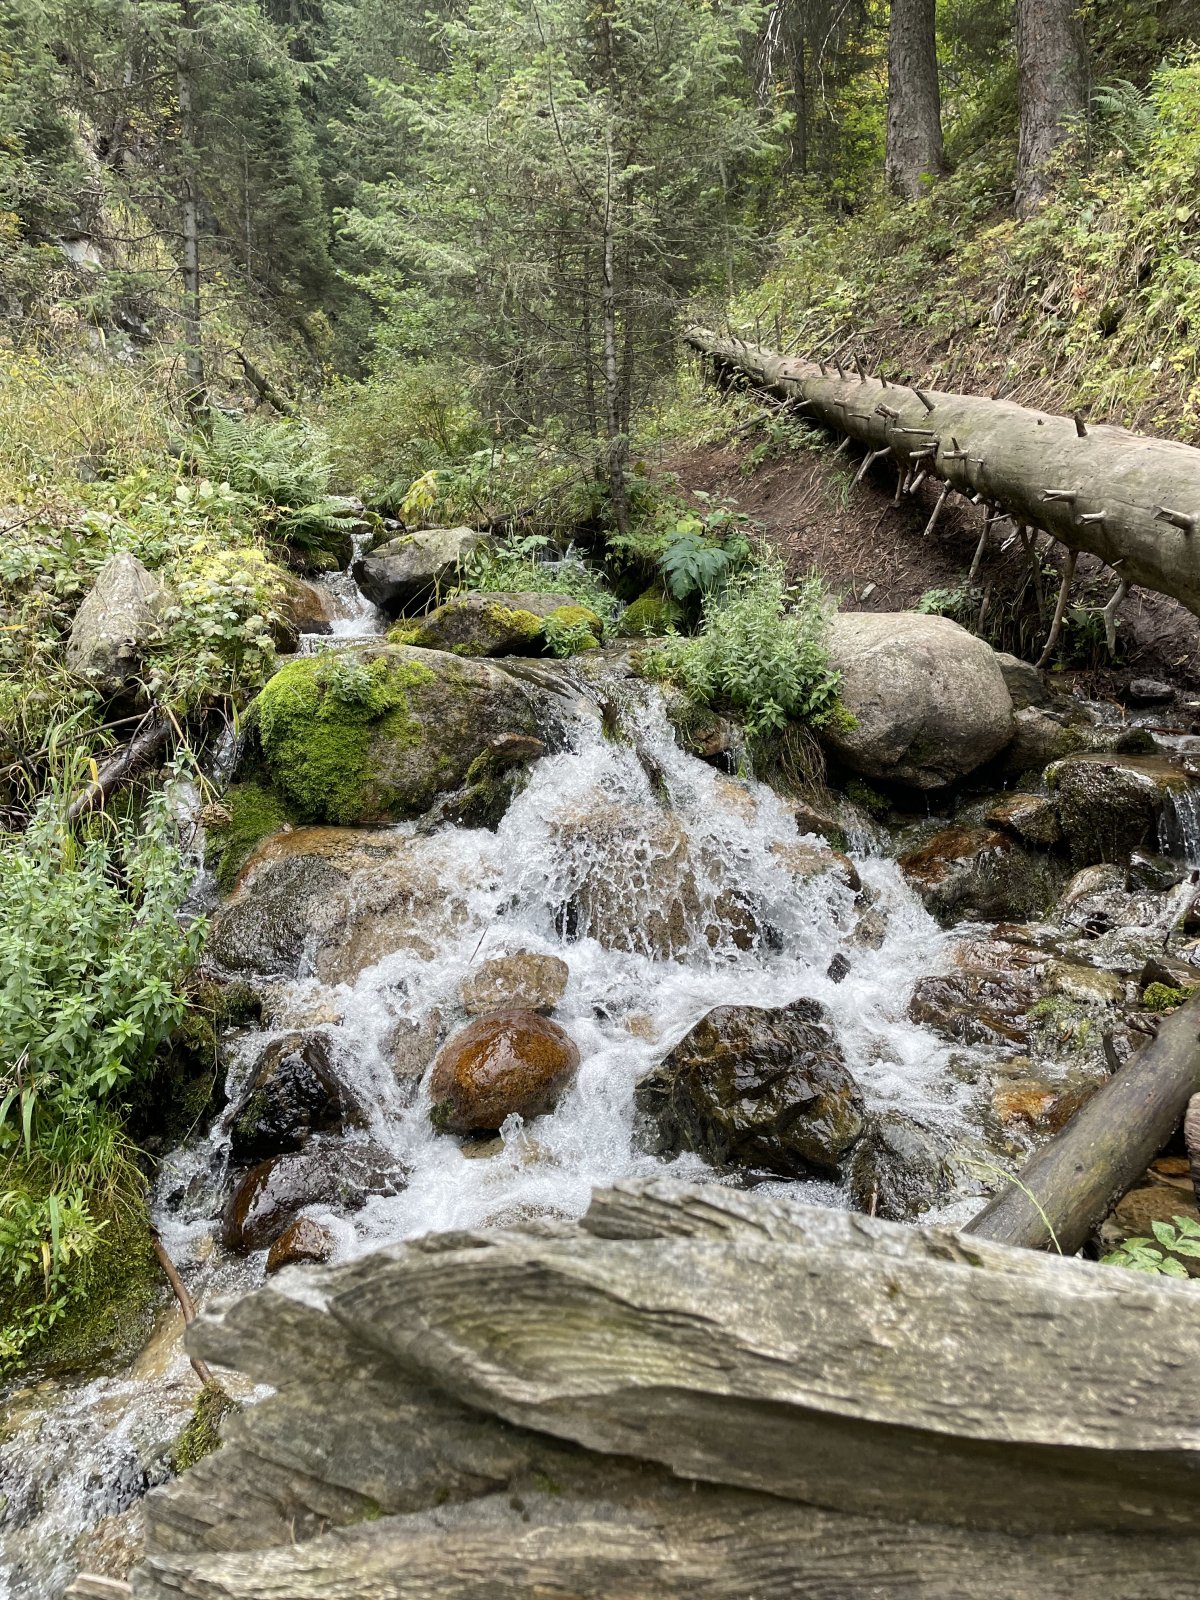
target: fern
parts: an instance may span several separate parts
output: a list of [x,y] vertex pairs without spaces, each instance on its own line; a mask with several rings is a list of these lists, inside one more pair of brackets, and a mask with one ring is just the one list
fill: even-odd
[[306,552],[329,551],[340,539],[346,522],[357,515],[351,502],[328,494],[330,471],[313,431],[304,425],[290,422],[254,426],[218,415],[213,416],[212,438],[196,447],[192,461],[198,472],[258,501],[263,511],[264,532],[286,544]]

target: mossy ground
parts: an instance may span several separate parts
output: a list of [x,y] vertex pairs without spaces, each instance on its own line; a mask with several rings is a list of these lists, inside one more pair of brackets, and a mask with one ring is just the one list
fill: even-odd
[[295,810],[269,786],[255,778],[230,786],[222,800],[230,819],[228,823],[209,826],[206,865],[214,872],[218,886],[223,894],[231,892],[243,865],[261,841],[298,820]]

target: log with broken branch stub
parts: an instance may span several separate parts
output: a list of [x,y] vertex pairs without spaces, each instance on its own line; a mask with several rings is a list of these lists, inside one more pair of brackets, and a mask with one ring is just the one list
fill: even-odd
[[1117,1201],[1129,1190],[1179,1127],[1191,1098],[1200,1092],[1200,997],[1187,1002],[1161,1024],[1155,1039],[1134,1054],[1078,1112],[976,1216],[964,1231],[980,1238],[1033,1249],[1057,1248],[1069,1256],[1081,1248]]
[[1042,529],[1072,552],[1089,552],[1121,570],[1125,583],[1170,595],[1200,616],[1200,449],[1174,441],[1149,438],[1112,425],[1088,423],[1081,428],[1073,417],[1039,412],[1009,401],[900,385],[844,372],[835,377],[818,363],[727,340],[702,327],[692,327],[684,337],[724,378],[747,381],[782,398],[807,400],[812,415],[873,451],[891,450],[902,473],[911,459],[913,431],[933,436],[934,448],[921,465],[970,499],[980,494],[1018,521]]

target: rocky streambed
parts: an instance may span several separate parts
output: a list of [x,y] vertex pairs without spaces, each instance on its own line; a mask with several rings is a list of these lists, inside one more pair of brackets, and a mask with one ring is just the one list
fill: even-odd
[[[594,1190],[633,1178],[682,1178],[899,1220],[965,1221],[1033,1144],[1055,1132],[1199,979],[1192,871],[1200,861],[1190,710],[1093,708],[939,618],[836,618],[831,639],[856,725],[830,741],[830,786],[774,787],[744,775],[738,728],[642,681],[636,644],[607,644],[563,662],[518,653],[544,647],[547,607],[522,615],[521,596],[489,596],[385,642],[380,614],[342,593],[334,627],[283,667],[261,698],[228,793],[204,813],[209,976],[240,999],[242,1022],[222,1039],[221,1086],[208,1125],[161,1162],[153,1214],[168,1250],[202,1300],[433,1232],[525,1226],[584,1215]],[[170,1474],[170,1446],[196,1394],[172,1308],[133,1367],[18,1395],[4,1415],[2,1594],[56,1595],[78,1566],[122,1576],[137,1550],[140,1494]],[[1182,1152],[1167,1152],[1105,1227],[1110,1241],[1158,1216],[1196,1213]],[[358,575],[369,596],[399,612],[425,603],[414,553],[401,549]]]

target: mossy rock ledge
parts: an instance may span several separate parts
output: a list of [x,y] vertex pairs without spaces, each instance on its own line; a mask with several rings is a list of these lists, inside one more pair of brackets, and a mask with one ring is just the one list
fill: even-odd
[[307,820],[346,825],[404,820],[424,814],[439,794],[461,787],[472,764],[501,732],[534,736],[539,728],[539,703],[534,689],[485,662],[398,644],[293,660],[273,676],[253,703],[252,714],[267,772],[276,790]]
[[603,622],[599,615],[566,595],[531,592],[505,593],[474,592],[455,596],[418,621],[398,625],[389,636],[393,642],[472,657],[492,657],[510,655],[539,656],[547,650],[546,624],[551,618],[561,628],[585,628],[592,641],[583,648],[597,648],[603,633]]

